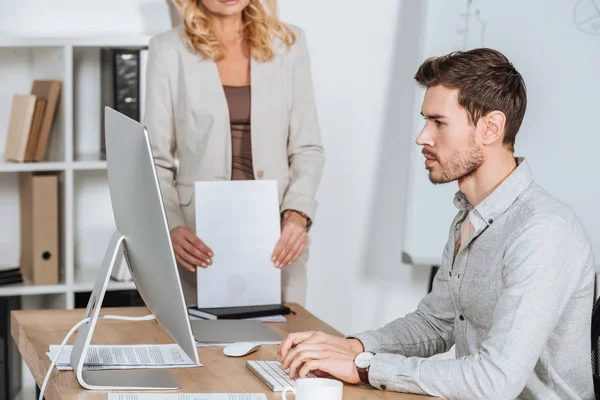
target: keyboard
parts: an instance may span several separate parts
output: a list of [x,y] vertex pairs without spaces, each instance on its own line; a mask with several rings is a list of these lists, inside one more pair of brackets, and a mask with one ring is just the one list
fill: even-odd
[[[281,363],[274,361],[266,361],[250,360],[246,362],[246,367],[249,369],[274,392],[282,392],[286,386],[295,387],[297,378],[295,379],[291,379],[288,374],[289,370],[284,371],[281,367]],[[306,376],[312,378],[316,377],[314,374],[310,373]]]

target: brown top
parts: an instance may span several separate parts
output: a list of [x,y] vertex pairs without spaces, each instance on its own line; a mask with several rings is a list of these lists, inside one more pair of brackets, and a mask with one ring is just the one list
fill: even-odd
[[229,109],[231,129],[232,159],[232,180],[253,180],[254,176],[252,156],[250,124],[251,108],[251,86],[223,86]]

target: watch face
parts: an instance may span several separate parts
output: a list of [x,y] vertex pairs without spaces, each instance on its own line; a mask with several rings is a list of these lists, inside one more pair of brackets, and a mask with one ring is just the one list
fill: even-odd
[[372,359],[374,356],[374,354],[369,352],[363,352],[356,356],[355,361],[355,365],[359,368],[364,369],[369,367]]

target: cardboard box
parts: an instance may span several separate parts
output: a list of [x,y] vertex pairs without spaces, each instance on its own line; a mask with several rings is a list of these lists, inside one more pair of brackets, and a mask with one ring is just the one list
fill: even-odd
[[23,278],[26,283],[37,285],[53,285],[59,283],[59,201],[58,190],[59,182],[57,173],[20,173],[20,194],[21,238],[20,267]]

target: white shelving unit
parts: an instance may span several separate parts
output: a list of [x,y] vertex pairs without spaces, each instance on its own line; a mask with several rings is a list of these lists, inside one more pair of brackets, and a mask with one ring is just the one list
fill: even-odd
[[[76,293],[91,291],[107,244],[115,228],[106,176],[106,162],[100,155],[101,126],[100,71],[100,48],[147,48],[150,36],[107,36],[102,37],[48,38],[0,38],[0,155],[4,152],[12,95],[29,93],[34,79],[57,79],[63,82],[60,101],[52,131],[46,163],[7,163],[0,157],[0,265],[19,265],[20,240],[18,174],[22,172],[57,171],[60,183],[60,284],[47,286],[20,284],[0,286],[0,296],[22,296],[24,308],[48,309],[53,308],[74,309]],[[24,390],[20,399],[25,400],[35,391],[33,379],[24,366]],[[125,290],[135,288],[133,283],[111,282],[108,290]]]

